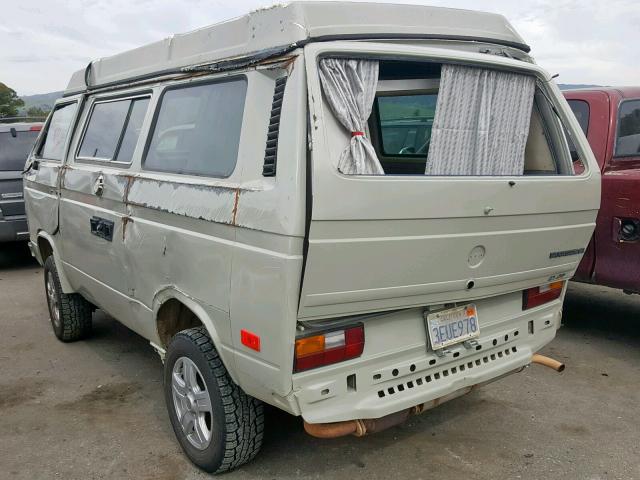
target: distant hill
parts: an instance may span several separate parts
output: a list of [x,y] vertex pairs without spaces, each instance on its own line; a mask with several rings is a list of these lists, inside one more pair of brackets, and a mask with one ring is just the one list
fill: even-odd
[[62,97],[63,92],[61,91],[47,93],[24,96],[19,97],[24,101],[25,105],[21,109],[22,113],[26,112],[29,108],[34,107],[40,108],[46,111],[51,110],[55,102],[58,98]]
[[600,87],[601,85],[581,84],[558,84],[560,90],[565,90],[581,88]]

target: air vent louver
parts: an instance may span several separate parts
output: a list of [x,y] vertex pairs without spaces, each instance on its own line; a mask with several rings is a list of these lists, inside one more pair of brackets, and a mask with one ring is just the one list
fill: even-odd
[[263,176],[270,177],[276,175],[276,166],[281,109],[287,77],[281,77],[276,80],[268,130],[267,137],[263,170]]

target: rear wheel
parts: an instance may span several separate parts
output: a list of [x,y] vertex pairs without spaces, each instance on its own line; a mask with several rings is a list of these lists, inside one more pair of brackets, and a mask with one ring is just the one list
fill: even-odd
[[221,473],[235,468],[253,459],[261,447],[264,425],[263,405],[260,401],[244,393],[231,379],[204,327],[198,327],[179,332],[172,340],[166,355],[164,381],[165,398],[171,423],[178,440],[189,459],[199,467],[208,472]]
[[87,336],[91,333],[92,321],[92,315],[91,304],[78,294],[67,294],[63,293],[54,259],[51,254],[46,260],[44,266],[44,272],[45,288],[51,323],[55,334],[58,339],[64,342],[70,342],[78,340]]

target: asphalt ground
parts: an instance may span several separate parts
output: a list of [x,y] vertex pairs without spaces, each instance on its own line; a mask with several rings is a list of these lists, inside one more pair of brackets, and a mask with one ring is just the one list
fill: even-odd
[[[300,419],[271,408],[267,410],[266,433],[262,451],[253,462],[222,477],[226,480],[241,479],[440,479],[640,479],[640,297],[601,287],[572,283],[566,299],[563,324],[556,339],[541,352],[564,361],[568,367],[562,375],[536,365],[441,406],[390,430],[369,437],[320,440],[305,435]],[[146,341],[98,310],[94,316],[94,334],[89,340],[63,345],[54,336],[50,326],[43,285],[43,272],[22,244],[0,245],[0,479],[189,479],[210,478],[187,461],[173,435],[162,395],[162,363]]]

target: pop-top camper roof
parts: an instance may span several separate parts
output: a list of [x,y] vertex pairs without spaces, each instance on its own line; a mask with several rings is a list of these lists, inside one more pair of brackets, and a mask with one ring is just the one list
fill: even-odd
[[337,39],[398,39],[407,38],[432,39],[472,40],[509,46],[528,52],[529,48],[507,20],[501,15],[466,10],[410,5],[342,2],[295,2],[254,11],[244,16],[178,35],[125,52],[91,62],[87,68],[74,73],[67,87],[66,94],[176,71],[186,67],[248,57],[260,58],[297,47],[309,42]]

